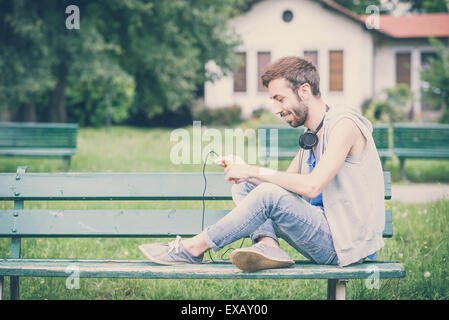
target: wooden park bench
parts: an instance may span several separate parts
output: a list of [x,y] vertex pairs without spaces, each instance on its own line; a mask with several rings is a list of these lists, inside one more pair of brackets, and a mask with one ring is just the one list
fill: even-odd
[[[25,201],[49,201],[130,200],[139,201],[164,200],[168,201],[185,200],[203,200],[204,182],[202,173],[26,173],[26,167],[19,167],[16,173],[0,173],[0,201],[14,201],[14,208],[7,210],[0,210],[0,237],[11,238],[11,256],[0,258],[0,296],[4,277],[10,277],[10,298],[19,300],[19,277],[68,277],[71,271],[76,270],[80,278],[202,279],[328,279],[328,299],[345,299],[346,282],[350,279],[364,279],[375,276],[381,278],[399,278],[405,276],[404,268],[400,263],[392,261],[371,261],[344,267],[332,265],[319,265],[306,261],[297,261],[292,267],[254,272],[242,272],[228,260],[223,260],[195,265],[188,264],[173,266],[158,265],[147,260],[89,260],[75,259],[21,258],[21,238],[70,237],[74,238],[85,237],[157,237],[192,236],[202,231],[202,210],[148,209],[144,210],[114,209],[103,210],[95,209],[74,210],[32,209],[24,207]],[[205,200],[231,200],[231,185],[225,181],[223,173],[207,173],[207,189],[204,196]],[[213,224],[229,212],[229,210],[205,210],[204,226]],[[386,224],[383,237],[392,237],[392,226],[391,211],[386,211]],[[385,172],[385,199],[391,199],[390,174]]]
[[69,170],[72,155],[76,152],[76,145],[78,124],[66,123],[29,123],[0,122],[0,156],[15,157],[37,157],[62,158],[64,163],[64,171]]
[[449,158],[449,124],[422,124],[400,123],[393,124],[393,143],[394,145],[393,152],[398,158],[400,162],[401,177],[404,181],[406,179],[405,162],[406,158],[421,159],[440,159]]
[[[269,125],[259,128],[258,135],[259,140],[258,145],[259,147],[258,152],[260,161],[266,161],[273,158],[282,159],[293,159],[299,151],[299,137],[304,131],[304,127],[294,128],[286,126],[278,126]],[[382,167],[385,169],[385,161],[392,158],[392,149],[390,148],[389,137],[389,125],[374,125],[372,134],[382,163]],[[277,142],[278,146],[277,150],[271,146]]]

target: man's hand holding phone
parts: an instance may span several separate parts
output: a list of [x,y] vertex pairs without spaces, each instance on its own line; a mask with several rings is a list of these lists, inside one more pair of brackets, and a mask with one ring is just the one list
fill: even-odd
[[231,183],[240,183],[244,181],[249,178],[249,172],[250,166],[245,163],[241,158],[235,155],[228,155],[226,156],[221,156],[216,159],[215,163],[225,168],[226,180]]
[[228,155],[226,156],[220,156],[214,161],[216,164],[225,168],[233,164],[245,164],[244,160],[243,160],[239,157],[235,155]]

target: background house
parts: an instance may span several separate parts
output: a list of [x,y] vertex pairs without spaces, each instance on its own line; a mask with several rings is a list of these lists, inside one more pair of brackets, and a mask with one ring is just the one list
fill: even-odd
[[[266,90],[259,80],[265,66],[283,56],[292,55],[304,56],[312,60],[318,67],[321,79],[320,85],[323,98],[330,105],[346,105],[360,108],[363,103],[384,89],[393,87],[399,83],[405,83],[409,85],[416,99],[413,107],[415,116],[419,116],[425,106],[420,99],[420,71],[426,64],[427,59],[432,56],[432,48],[428,42],[428,37],[449,38],[449,14],[432,14],[397,16],[371,14],[364,16],[359,16],[332,1],[320,0],[267,0],[254,5],[251,10],[233,19],[230,24],[241,37],[243,42],[236,52],[242,61],[241,67],[230,76],[221,78],[213,83],[209,82],[205,84],[205,105],[214,108],[236,104],[242,107],[243,115],[248,118],[254,110],[262,107],[269,108],[271,103]],[[212,60],[205,66],[213,71],[217,68]]]

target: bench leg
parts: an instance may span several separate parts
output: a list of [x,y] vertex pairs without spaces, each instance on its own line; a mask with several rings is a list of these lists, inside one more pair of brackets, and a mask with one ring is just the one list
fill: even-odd
[[381,158],[381,163],[383,171],[385,171],[385,167],[386,163],[385,165],[386,161],[386,158]]
[[0,276],[0,300],[3,300],[3,283],[4,277],[2,276]]
[[406,180],[406,176],[405,163],[405,158],[399,158],[400,164],[401,178],[402,180]]
[[68,172],[67,171],[69,170],[71,162],[71,157],[63,157],[63,167],[64,171]]
[[19,281],[19,277],[15,276],[11,276],[13,277],[10,277],[10,299],[13,300],[20,300],[20,290]]
[[346,298],[346,284],[349,280],[339,279],[328,279],[328,287],[327,296],[328,300],[345,300]]
[[[10,279],[10,299],[13,300],[19,300],[20,298],[20,278],[17,276],[11,276]],[[11,239],[11,258],[15,259],[19,259],[21,256],[21,238],[15,237]],[[17,209],[23,208],[23,202],[22,204],[18,203],[15,203],[14,208]]]

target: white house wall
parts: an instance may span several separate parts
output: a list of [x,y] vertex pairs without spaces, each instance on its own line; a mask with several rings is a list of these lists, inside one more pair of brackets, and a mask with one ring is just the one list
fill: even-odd
[[375,52],[375,93],[378,94],[387,88],[392,88],[396,86],[396,54],[408,52],[411,54],[411,73],[410,78],[411,90],[415,98],[414,107],[414,114],[417,115],[421,112],[420,94],[421,80],[420,73],[422,69],[421,62],[421,53],[430,52],[434,52],[432,46],[428,43],[427,39],[410,39],[394,40],[383,39],[376,41]]
[[[373,47],[372,35],[358,23],[341,14],[322,7],[319,3],[309,0],[267,0],[257,4],[248,12],[232,20],[231,25],[241,37],[244,44],[235,51],[247,53],[247,93],[234,93],[232,76],[205,85],[205,105],[211,108],[221,107],[236,104],[242,107],[244,116],[248,117],[254,109],[261,107],[269,108],[271,104],[267,93],[261,93],[257,91],[257,52],[264,51],[270,51],[272,62],[284,56],[291,55],[303,55],[304,50],[318,50],[318,67],[321,79],[320,89],[325,102],[331,105],[346,105],[354,107],[360,107],[364,100],[371,97],[374,89],[373,80]],[[329,92],[329,54],[330,50],[343,50],[343,92]],[[286,9],[293,12],[293,20],[289,23],[285,23],[282,19],[282,14]],[[216,68],[212,61],[206,68]]]

